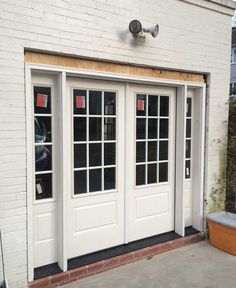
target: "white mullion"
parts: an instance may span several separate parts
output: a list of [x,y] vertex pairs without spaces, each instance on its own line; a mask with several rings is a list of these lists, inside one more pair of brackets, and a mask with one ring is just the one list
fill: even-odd
[[86,93],[86,121],[87,119],[86,124],[86,141],[87,139],[86,144],[86,160],[87,168],[86,172],[87,176],[86,180],[87,178],[86,192],[89,193],[89,91],[87,88]]
[[145,149],[146,151],[145,156],[145,182],[146,186],[148,183],[148,162],[147,164],[148,160],[148,118],[149,120],[148,113],[148,94],[146,94],[146,132]]
[[102,139],[101,144],[102,147],[101,152],[101,163],[102,169],[101,178],[102,176],[101,183],[101,191],[104,191],[104,121],[105,123],[104,114],[104,91],[102,91],[102,104],[101,102],[102,108],[102,115],[101,113],[102,118],[100,119],[102,119],[101,124],[102,126],[101,131],[102,135],[100,136],[102,136],[101,141]]
[[[52,113],[35,113],[34,116],[37,117],[52,117]],[[53,87],[49,86],[45,88],[51,88],[51,99],[52,97],[52,88]],[[53,104],[52,106],[52,100],[51,103],[51,111],[52,109]]]
[[160,159],[159,155],[160,151],[159,150],[160,144],[159,146],[160,140],[160,95],[158,95],[158,108],[157,106],[158,110],[157,108],[158,112],[157,110],[158,122],[158,127],[157,127],[158,129],[157,134],[158,132],[157,137],[157,183],[159,183],[159,157]]
[[48,174],[52,174],[53,172],[53,170],[47,170],[43,171],[36,171],[35,174],[36,175]]
[[34,145],[37,146],[50,146],[51,144],[51,147],[53,143],[51,142],[35,142]]

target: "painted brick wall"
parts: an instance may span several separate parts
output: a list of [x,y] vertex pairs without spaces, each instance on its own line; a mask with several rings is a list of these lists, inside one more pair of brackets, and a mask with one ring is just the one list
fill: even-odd
[[[207,72],[211,73],[209,93],[209,107],[206,172],[207,176],[207,191],[217,185],[218,179],[224,167],[225,146],[215,139],[225,139],[226,133],[227,107],[225,103],[228,97],[230,58],[231,16],[214,11],[215,8],[231,14],[231,9],[208,3],[210,10],[178,0],[135,0],[85,0],[0,0],[0,226],[3,230],[7,275],[11,287],[25,287],[27,274],[26,227],[26,141],[25,118],[24,63],[24,47],[74,55],[100,58],[161,67]],[[157,39],[147,37],[145,43],[136,43],[128,31],[128,23],[133,19],[140,19],[146,28],[156,23],[160,24],[160,33]],[[195,4],[207,3],[203,0],[195,0]]]

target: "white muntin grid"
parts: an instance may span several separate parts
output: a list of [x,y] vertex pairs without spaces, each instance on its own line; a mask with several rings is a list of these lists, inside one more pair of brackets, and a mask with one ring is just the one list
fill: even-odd
[[[34,98],[34,94],[35,88],[48,88],[50,91],[51,113],[35,113],[35,108],[34,99],[32,101],[34,114],[33,112],[33,120],[35,117],[40,118],[46,117],[50,118],[51,130],[51,141],[49,142],[35,142],[35,120],[34,123],[33,129],[34,145],[34,149],[33,153],[34,157],[34,169],[35,173],[34,186],[34,199],[37,203],[41,202],[50,201],[54,199],[54,179],[53,175],[54,159],[53,154],[54,156],[53,145],[53,133],[52,133],[54,129],[53,127],[54,125],[52,117],[53,115],[53,108],[54,110],[53,103],[53,94],[52,87],[48,85],[47,86],[43,85],[35,85],[37,84],[33,85],[33,94],[32,92],[33,98]],[[47,146],[51,148],[51,170],[48,170],[36,171],[36,164],[35,166],[36,160],[36,156],[35,151],[36,147],[40,147],[41,146]],[[36,189],[37,191],[36,184],[36,176],[39,175],[47,175],[50,174],[51,176],[51,185],[52,185],[51,189],[52,189],[51,193],[51,197],[50,197],[39,199],[36,198]]]
[[[117,183],[117,136],[116,138],[117,132],[117,91],[109,90],[101,90],[95,89],[81,88],[77,87],[72,89],[72,113],[73,117],[72,126],[73,148],[72,146],[73,178],[73,190],[74,192],[74,187],[75,171],[86,171],[86,192],[77,194],[73,193],[73,197],[79,197],[91,193],[93,194],[103,192],[115,192]],[[74,114],[74,90],[81,90],[86,91],[86,114]],[[74,141],[74,118],[86,118],[86,141]],[[93,114],[89,114],[89,91],[101,92],[101,115]],[[81,167],[75,168],[74,161],[74,148],[76,144],[86,144],[86,167]],[[101,119],[101,140],[89,140],[89,120],[93,118]],[[101,144],[101,165],[97,166],[90,166],[90,162],[89,151],[90,144]],[[104,111],[104,95],[107,91],[115,94],[115,115],[105,114]],[[90,171],[94,170],[99,169],[101,170],[101,190],[95,191],[90,191]],[[115,164],[111,165],[105,165],[104,160],[104,147],[106,143],[110,143],[115,145]],[[115,189],[105,189],[104,184],[104,169],[109,168],[115,168]],[[104,136],[105,134],[105,119],[115,119],[115,131],[114,140],[106,140]]]
[[[135,101],[135,105],[137,105],[138,96],[145,96],[145,116],[141,116],[137,115],[137,106],[135,106],[136,114],[136,143],[145,142],[145,162],[136,162],[136,167],[144,165],[145,167],[145,184],[141,184],[139,185],[135,184],[136,187],[142,187],[156,185],[160,183],[168,183],[169,179],[169,153],[170,153],[169,149],[170,121],[170,97],[167,95],[152,94],[140,93],[136,93]],[[157,138],[148,138],[148,127],[149,119],[157,119]],[[149,142],[157,142],[157,149],[156,151],[157,155],[157,159],[154,161],[148,161],[148,146]],[[148,113],[149,101],[149,97],[157,97],[157,116],[149,116]],[[145,138],[141,139],[137,139],[137,119],[145,119]],[[168,106],[169,116],[160,116],[160,97],[168,97]],[[156,163],[156,182],[148,183],[148,165]],[[165,119],[168,121],[168,138],[160,138],[160,122]],[[167,181],[160,182],[159,175],[159,169],[162,163],[167,163]],[[167,159],[163,160],[160,160],[160,142],[167,142],[168,147],[167,154]],[[135,156],[136,158],[137,148],[135,144]]]
[[[192,144],[193,126],[193,120],[192,122],[193,116],[193,99],[191,96],[187,96],[186,101],[186,128],[185,139],[186,143],[185,160],[185,179],[187,180],[191,180],[192,172]],[[190,146],[189,144],[190,150],[190,157],[186,157],[187,149],[187,142],[190,142]],[[188,120],[190,124],[190,137],[187,137],[187,124]],[[189,109],[187,100],[190,99],[191,104],[190,107],[190,116],[187,115]],[[190,164],[189,167],[188,169],[186,164],[188,160]],[[186,170],[189,169],[188,171]]]

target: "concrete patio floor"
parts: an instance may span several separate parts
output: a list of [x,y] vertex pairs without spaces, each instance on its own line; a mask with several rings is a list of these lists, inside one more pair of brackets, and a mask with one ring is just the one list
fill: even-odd
[[179,248],[166,253],[157,255],[148,260],[147,259],[120,267],[80,280],[79,282],[64,286],[62,288],[149,288],[229,288],[236,287],[236,257],[232,256],[217,249],[209,245],[207,241],[203,241],[198,243]]

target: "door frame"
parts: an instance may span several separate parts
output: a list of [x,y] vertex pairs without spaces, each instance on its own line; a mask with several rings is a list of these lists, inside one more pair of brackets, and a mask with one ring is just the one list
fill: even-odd
[[[26,116],[27,173],[27,239],[28,281],[32,281],[34,276],[33,257],[33,224],[32,217],[33,213],[32,190],[33,181],[32,166],[33,161],[32,148],[33,139],[32,131],[33,127],[32,118],[32,113],[31,76],[32,72],[50,72],[58,75],[59,83],[62,104],[66,101],[66,78],[67,76],[124,82],[125,88],[125,94],[128,91],[129,83],[148,84],[163,86],[171,86],[177,88],[177,107],[176,120],[178,131],[176,135],[176,163],[178,163],[178,169],[176,169],[176,176],[175,191],[176,195],[175,206],[175,232],[184,237],[184,204],[185,178],[184,174],[185,166],[184,162],[185,144],[185,118],[186,106],[185,104],[188,88],[194,89],[197,96],[195,106],[195,115],[196,127],[195,132],[198,136],[198,141],[195,146],[195,161],[194,165],[196,168],[193,174],[194,179],[193,184],[193,227],[200,231],[203,231],[204,225],[203,213],[204,201],[204,172],[205,132],[205,122],[206,84],[202,83],[179,80],[172,80],[152,77],[134,76],[119,73],[103,72],[81,69],[65,68],[57,66],[29,63],[25,63]],[[68,176],[64,165],[62,165],[62,174],[64,175],[62,183],[62,193],[58,207],[61,207],[61,213],[60,217],[62,225],[60,233],[59,246],[59,265],[63,271],[67,271],[67,245],[65,229],[67,221],[66,216],[66,194],[67,180]],[[125,209],[124,214],[126,218],[128,207],[127,184],[125,179]],[[62,163],[66,162],[66,147],[63,140],[62,147]],[[62,121],[62,135],[65,135],[66,129],[65,121]],[[62,106],[62,119],[66,118],[63,104]],[[127,241],[127,225],[125,225],[125,241]],[[127,152],[125,148],[125,156]],[[127,171],[125,167],[124,173]],[[127,110],[124,114],[127,115]]]

